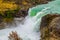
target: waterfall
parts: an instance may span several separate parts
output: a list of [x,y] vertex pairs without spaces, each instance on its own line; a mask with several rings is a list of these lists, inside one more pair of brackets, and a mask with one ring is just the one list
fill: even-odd
[[[25,18],[23,24],[21,22],[17,27],[13,28],[9,28],[1,30],[0,31],[1,32],[0,35],[0,40],[8,40],[8,36],[11,31],[17,31],[18,35],[20,35],[20,37],[24,40],[40,40],[40,34],[39,29],[40,27],[41,17],[45,15],[48,14],[46,10],[50,9],[50,7],[46,8],[45,8],[36,14],[35,16],[31,17],[30,14]],[[30,11],[30,10],[29,9],[29,11]],[[29,12],[28,11],[28,13],[29,13]],[[47,14],[45,14],[45,13],[46,13]]]
[[51,14],[58,13],[59,15],[60,11],[60,4],[59,6],[60,2],[59,0],[54,0],[56,1],[49,2],[48,4],[38,5],[35,7],[29,9],[28,13],[29,13],[27,17],[22,21],[23,23],[24,24],[20,23],[15,27],[14,28],[12,27],[13,28],[8,28],[1,30],[0,31],[0,40],[8,40],[8,36],[11,31],[16,31],[20,37],[24,40],[40,40],[40,32],[39,31],[41,19],[42,17],[48,14]]
[[[7,39],[10,32],[13,31],[17,31],[17,32],[23,40],[40,40],[40,32],[39,31],[40,25],[41,15],[40,17],[41,13],[43,16],[44,12],[43,11],[47,12],[45,10],[49,9],[47,8],[43,9],[40,13],[39,11],[36,15],[37,16],[31,17],[28,15],[24,20],[23,24],[20,23],[17,27],[13,28],[9,28],[1,30],[0,29],[0,33],[1,31],[0,36],[1,34],[0,39],[3,40],[9,40]],[[29,11],[30,11],[30,10],[29,9]]]
[[[33,16],[35,17],[30,17],[29,15],[23,20],[23,24],[21,23],[19,24],[15,27],[8,28],[0,30],[0,40],[8,40],[8,36],[11,31],[15,31],[19,34],[17,35],[21,35],[19,36],[24,40],[40,40],[40,32],[39,31],[35,31],[39,29],[35,29],[40,26],[36,25],[36,27],[35,27],[36,21],[35,19],[38,17]],[[38,22],[38,24],[39,24],[39,23]]]

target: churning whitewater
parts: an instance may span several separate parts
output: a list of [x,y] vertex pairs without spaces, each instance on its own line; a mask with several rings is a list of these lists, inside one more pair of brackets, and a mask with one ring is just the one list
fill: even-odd
[[[31,17],[30,14],[22,21],[24,23],[20,23],[14,28],[8,28],[1,30],[0,31],[1,32],[0,35],[0,40],[8,40],[8,36],[11,31],[16,31],[20,37],[24,40],[40,40],[40,32],[39,31],[40,27],[41,17],[45,15],[47,15],[45,13],[47,9],[48,9],[50,8],[46,8],[42,10],[36,14],[36,16]],[[27,12],[30,13],[32,11],[30,10]],[[44,12],[43,13],[43,11],[44,11]],[[44,14],[44,15],[43,15],[43,14]],[[42,16],[41,16],[41,15],[42,15]]]
[[23,21],[25,22],[18,24],[18,26],[14,28],[8,28],[1,30],[0,31],[0,40],[8,40],[8,36],[11,31],[16,31],[20,37],[24,40],[40,40],[40,36],[39,27],[39,22],[38,25],[36,25],[37,21],[37,19],[36,21],[37,17],[31,17],[28,15]]
[[[49,2],[48,4],[39,5],[35,7],[29,9],[28,13],[29,13],[27,17],[20,23],[14,28],[8,28],[1,30],[0,31],[0,40],[8,40],[9,33],[12,31],[16,31],[20,37],[24,40],[40,40],[40,31],[39,33],[40,26],[41,18],[46,15],[52,13],[50,14],[57,13],[59,14],[60,12],[60,4],[59,6],[60,0],[56,0],[56,1]],[[17,23],[18,23],[18,22],[17,21]]]

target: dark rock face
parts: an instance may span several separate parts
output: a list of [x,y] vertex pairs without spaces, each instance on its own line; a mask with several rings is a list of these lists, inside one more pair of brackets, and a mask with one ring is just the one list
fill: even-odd
[[47,14],[49,15],[45,15],[43,18],[42,16],[41,25],[39,26],[43,26],[40,28],[48,26],[49,24],[52,20],[53,19],[57,17],[60,17],[60,15],[58,14]]
[[13,14],[13,17],[16,18],[24,17],[25,18],[28,14],[29,13],[25,10],[19,10],[19,12],[15,14]]
[[41,40],[60,40],[60,15],[58,14],[49,14],[43,17],[42,18],[41,27],[40,25],[41,35]]
[[19,17],[17,18],[22,17],[26,17],[28,15],[28,11],[26,10],[19,10],[19,11],[16,15],[15,13],[15,17]]
[[[54,36],[56,36],[60,37],[60,17],[57,17],[53,19],[49,25],[49,30],[52,30],[50,31],[56,35]],[[53,32],[53,30],[54,30],[54,31]]]

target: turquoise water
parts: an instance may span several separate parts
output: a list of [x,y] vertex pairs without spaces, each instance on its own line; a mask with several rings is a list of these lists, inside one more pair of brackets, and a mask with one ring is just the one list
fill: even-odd
[[[29,16],[35,16],[38,12],[41,12],[43,9],[48,8],[48,9],[42,12],[45,12],[45,15],[47,12],[48,14],[53,14],[54,13],[54,14],[57,13],[60,14],[60,0],[54,0],[55,1],[49,2],[48,4],[38,5],[39,6],[33,7],[33,8],[30,8],[31,10],[29,11]],[[48,7],[49,7],[49,8]],[[46,12],[45,11],[46,11]]]
[[[28,15],[27,16],[22,22],[21,24],[21,22],[16,26],[18,27],[13,28],[11,28],[7,29],[9,28],[1,30],[0,31],[0,40],[8,40],[8,36],[11,31],[15,31],[19,34],[19,38],[20,37],[24,40],[40,40],[40,29],[39,31],[40,27],[41,19],[44,15],[51,14],[55,14],[56,13],[60,14],[60,0],[56,0],[54,1],[47,3],[49,4],[37,5],[36,7],[30,8],[28,12],[30,14]],[[17,24],[19,21],[16,21]],[[23,24],[22,25],[22,23],[23,23]]]

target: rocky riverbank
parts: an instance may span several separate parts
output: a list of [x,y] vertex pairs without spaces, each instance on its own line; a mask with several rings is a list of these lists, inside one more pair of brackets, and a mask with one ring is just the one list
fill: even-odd
[[[21,17],[24,17],[25,18],[28,15],[28,10],[29,10],[29,8],[36,6],[36,5],[39,5],[39,4],[45,4],[48,3],[48,1],[51,1],[51,0],[38,0],[38,1],[37,0],[0,0],[0,3],[1,5],[0,5],[0,18],[1,20],[0,20],[0,25],[1,27],[0,28],[2,28],[2,26],[6,26],[4,24],[9,24],[12,23],[14,21],[14,18],[21,18]],[[2,7],[3,7],[3,8]],[[3,27],[4,28],[4,27]]]

